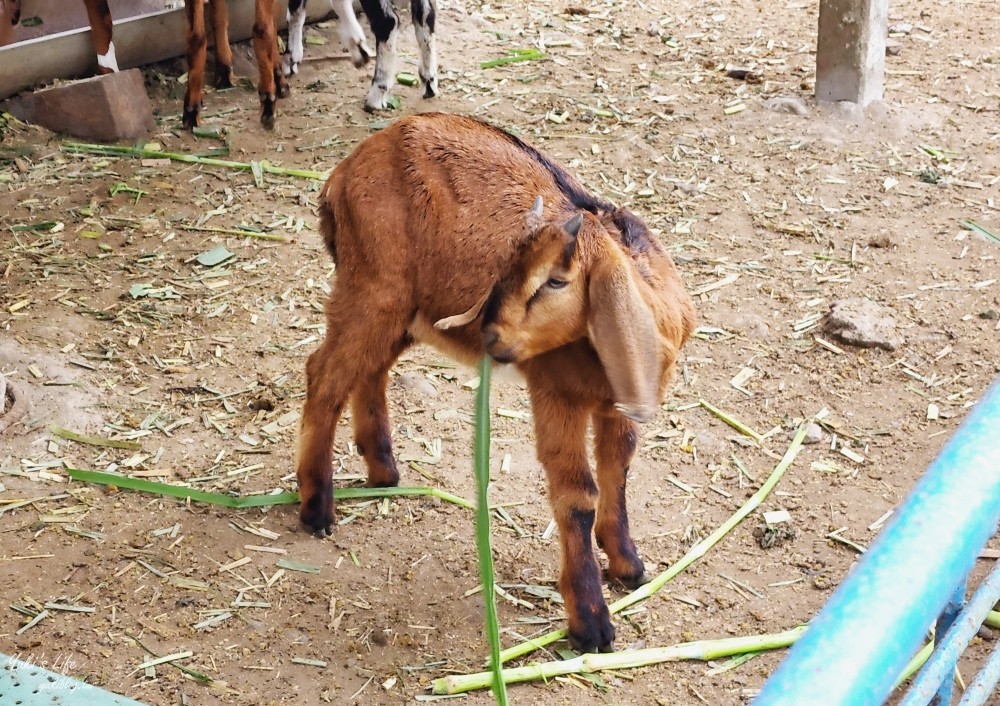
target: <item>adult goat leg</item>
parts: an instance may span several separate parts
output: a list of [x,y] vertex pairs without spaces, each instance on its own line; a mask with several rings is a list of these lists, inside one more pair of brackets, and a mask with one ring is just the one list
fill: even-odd
[[182,123],[185,128],[192,129],[198,125],[203,96],[205,67],[207,51],[207,40],[203,0],[185,0],[186,26],[186,39],[188,70],[188,81],[183,110]]
[[364,109],[370,113],[388,108],[392,88],[396,80],[397,50],[397,40],[399,19],[391,0],[361,0],[362,6],[371,26],[376,39],[376,62],[371,86],[365,102]]
[[113,22],[107,0],[84,0],[91,30],[91,37],[97,57],[99,74],[107,74],[119,71],[113,41]]
[[436,20],[436,10],[432,0],[411,0],[411,16],[420,53],[420,64],[418,72],[422,84],[424,88],[423,98],[431,98],[438,94],[437,62],[434,33]]
[[606,574],[609,583],[622,585],[631,590],[649,581],[643,565],[630,534],[626,504],[626,486],[628,470],[637,446],[638,434],[637,424],[616,412],[605,414],[597,412],[593,416],[595,435],[594,447],[597,464],[596,476],[599,494],[595,529],[596,541],[608,557],[608,568]]
[[215,40],[215,88],[220,89],[233,88],[233,56],[228,35],[228,10],[226,0],[211,0],[213,29]]
[[290,93],[288,85],[283,75],[277,48],[277,38],[273,13],[274,0],[256,0],[252,42],[259,71],[258,93],[261,105],[261,124],[268,129],[273,128],[277,99],[287,97]]

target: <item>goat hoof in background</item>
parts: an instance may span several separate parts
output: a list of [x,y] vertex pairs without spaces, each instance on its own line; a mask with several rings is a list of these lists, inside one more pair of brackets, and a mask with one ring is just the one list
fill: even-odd
[[[549,503],[559,530],[562,563],[558,587],[564,599],[571,645],[583,652],[612,650],[615,632],[605,600],[593,539],[607,557],[606,579],[632,587],[647,581],[643,563],[631,537],[625,503],[627,474],[638,445],[639,425],[658,410],[681,348],[694,326],[694,308],[666,249],[637,216],[592,195],[561,166],[508,132],[471,118],[430,113],[403,118],[364,141],[334,169],[319,195],[320,231],[336,265],[336,277],[326,310],[326,338],[306,363],[306,389],[296,461],[303,524],[323,534],[333,527],[332,469],[334,433],[345,406],[350,403],[355,442],[366,463],[369,486],[395,485],[399,477],[392,451],[386,392],[389,371],[400,354],[415,342],[427,343],[463,362],[473,364],[487,352],[495,361],[512,363],[525,378],[532,407],[538,458],[547,474]],[[588,427],[593,427],[596,473],[588,459]]]

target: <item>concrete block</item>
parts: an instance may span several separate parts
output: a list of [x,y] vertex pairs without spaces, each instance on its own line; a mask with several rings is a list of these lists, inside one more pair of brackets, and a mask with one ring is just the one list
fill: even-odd
[[864,106],[881,99],[883,93],[888,14],[888,0],[820,0],[816,74],[816,98],[820,101],[830,102],[849,101]]
[[22,95],[11,100],[7,108],[11,114],[24,121],[81,139],[112,142],[130,140],[147,135],[155,126],[151,104],[146,93],[142,73],[137,69],[125,71],[62,84]]

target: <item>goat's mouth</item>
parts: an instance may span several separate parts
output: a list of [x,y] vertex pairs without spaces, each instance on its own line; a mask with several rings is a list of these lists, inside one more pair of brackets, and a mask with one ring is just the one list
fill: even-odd
[[487,348],[488,355],[496,362],[502,364],[509,364],[517,361],[517,355],[511,348],[500,345],[495,345]]

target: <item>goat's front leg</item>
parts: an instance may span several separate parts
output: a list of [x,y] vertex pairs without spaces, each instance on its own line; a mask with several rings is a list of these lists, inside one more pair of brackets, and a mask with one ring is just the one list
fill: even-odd
[[586,432],[588,412],[545,392],[532,391],[532,400],[539,460],[546,470],[550,504],[559,530],[562,554],[562,564],[558,587],[563,597],[568,619],[568,635],[571,646],[581,652],[609,651],[613,649],[614,629],[602,592],[601,579],[591,540],[594,525],[597,491],[586,456]]
[[607,578],[611,584],[618,583],[632,590],[649,580],[630,534],[626,504],[626,486],[628,470],[636,450],[638,439],[638,428],[636,423],[615,412],[604,414],[598,412],[593,415],[595,434],[595,455],[597,463],[597,481],[599,493],[595,532],[598,545],[603,549],[608,558]]
[[112,17],[107,0],[85,0],[85,5],[91,30],[91,36],[97,57],[99,74],[105,74],[119,71],[113,43],[113,24]]

